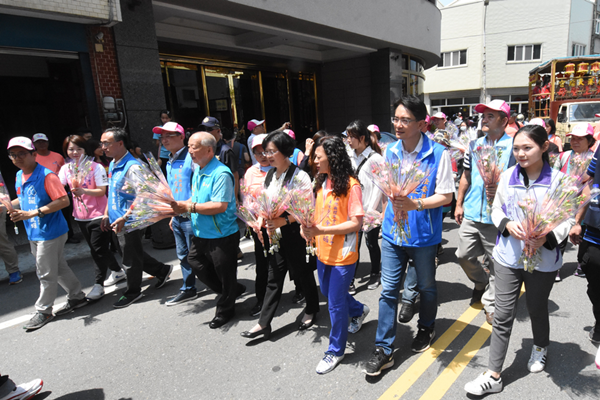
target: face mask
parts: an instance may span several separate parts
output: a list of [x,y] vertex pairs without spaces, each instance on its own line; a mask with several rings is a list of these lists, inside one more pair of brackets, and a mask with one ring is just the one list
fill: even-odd
[[467,127],[466,126],[462,126],[461,125],[460,130],[464,132],[465,130],[466,132]]

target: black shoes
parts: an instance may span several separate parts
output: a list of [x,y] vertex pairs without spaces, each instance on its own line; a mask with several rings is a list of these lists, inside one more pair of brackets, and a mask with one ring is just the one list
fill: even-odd
[[264,339],[268,339],[272,331],[271,327],[269,326],[268,326],[260,330],[254,332],[246,331],[242,332],[240,335],[245,338],[252,339],[262,335]]
[[255,317],[259,315],[260,315],[262,309],[262,305],[261,303],[257,303],[250,311],[250,316]]
[[472,296],[471,300],[470,305],[473,305],[481,302],[482,297],[485,292],[485,288],[483,289],[473,289]]
[[398,315],[398,322],[403,323],[405,323],[410,322],[414,315],[414,304],[410,303],[404,303],[403,301],[401,309]]
[[433,327],[427,328],[419,327],[418,332],[411,346],[412,351],[418,353],[426,351],[430,346],[432,342],[435,337],[435,331]]
[[348,293],[353,296],[356,294],[356,288],[354,279],[353,279],[349,287]]
[[598,345],[600,344],[600,332],[598,332],[594,329],[596,328],[592,328],[589,333],[589,339],[593,344]]
[[237,290],[236,298],[238,298],[242,296],[246,291],[247,289],[245,285],[241,284],[238,283],[238,292]]
[[173,265],[164,265],[167,269],[167,273],[166,274],[159,277],[159,276],[156,277],[157,281],[155,285],[155,288],[160,288],[164,286],[169,278],[170,275],[173,269]]
[[75,309],[80,308],[87,305],[88,303],[85,297],[81,299],[74,299],[68,300],[66,304],[55,312],[54,314],[55,316],[59,316],[67,314],[73,312]]
[[212,329],[215,329],[220,327],[226,324],[232,318],[228,318],[223,316],[217,316],[209,323],[209,327]]
[[292,299],[292,301],[294,304],[298,304],[302,303],[305,299],[304,293],[296,291]]
[[382,370],[392,367],[394,364],[393,355],[393,351],[390,355],[386,355],[382,347],[376,347],[376,349],[373,353],[371,357],[365,365],[363,371],[366,375],[373,376],[378,376]]
[[301,323],[298,328],[299,331],[303,331],[308,329],[313,326],[316,321],[317,313],[313,314],[312,319],[306,322],[301,322]]
[[172,306],[176,305],[195,299],[198,295],[196,290],[184,290],[179,292],[179,294],[172,299],[164,303],[168,306]]
[[144,294],[140,293],[139,294],[125,295],[121,296],[121,298],[115,303],[114,303],[113,307],[117,309],[122,308],[128,307],[130,305],[134,302],[142,298]]

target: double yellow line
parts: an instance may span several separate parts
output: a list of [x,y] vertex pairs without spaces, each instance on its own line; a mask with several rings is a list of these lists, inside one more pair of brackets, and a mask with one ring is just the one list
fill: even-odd
[[[414,362],[384,393],[379,400],[396,400],[402,397],[405,393],[474,319],[483,308],[478,304],[468,308],[437,341]],[[491,335],[492,327],[484,321],[476,333],[435,380],[420,399],[430,400],[441,399]],[[524,287],[522,287],[520,297],[524,292]]]

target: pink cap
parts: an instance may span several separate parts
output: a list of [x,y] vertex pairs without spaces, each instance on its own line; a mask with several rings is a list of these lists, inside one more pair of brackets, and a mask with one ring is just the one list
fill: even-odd
[[15,137],[10,140],[7,149],[9,149],[13,147],[22,147],[28,150],[33,151],[35,150],[35,147],[34,147],[32,142],[29,138],[21,136],[17,137]]
[[534,119],[530,120],[529,125],[538,125],[544,127],[542,128],[546,128],[546,125],[543,119],[539,118],[532,118]]
[[576,125],[575,126],[571,132],[566,135],[569,136],[576,136],[583,137],[588,135],[592,135],[592,137],[594,133],[594,129],[590,123],[580,123]]
[[40,140],[48,141],[48,139],[46,135],[42,133],[36,133],[38,134],[34,134],[32,140],[34,142]]
[[267,134],[259,134],[254,137],[252,141],[252,149],[262,144],[264,140],[267,136]]
[[247,124],[247,126],[249,131],[253,131],[255,127],[260,125],[264,123],[265,121],[266,120],[261,120],[251,119]]
[[284,132],[289,135],[289,136],[295,140],[296,139],[295,134],[291,129],[284,129],[283,132]]
[[174,133],[177,132],[183,135],[185,134],[184,128],[182,126],[175,122],[167,122],[161,127],[158,126],[153,128],[153,133],[158,134],[162,134],[166,132]]
[[372,124],[367,127],[367,129],[371,132],[380,132],[380,130],[378,126],[374,124]]
[[510,108],[509,106],[505,101],[497,99],[498,100],[492,100],[490,103],[486,104],[479,104],[475,107],[475,111],[479,113],[484,113],[486,109],[489,109],[495,111],[501,111],[510,116]]
[[435,113],[432,117],[433,118],[445,119],[447,118],[445,113],[441,112],[439,112]]

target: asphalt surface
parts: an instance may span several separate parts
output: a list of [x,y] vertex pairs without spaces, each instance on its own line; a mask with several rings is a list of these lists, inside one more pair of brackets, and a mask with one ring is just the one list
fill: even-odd
[[[369,268],[368,253],[363,243],[357,298],[372,309],[360,332],[350,335],[345,359],[333,372],[322,376],[315,374],[315,368],[327,348],[330,325],[325,299],[321,296],[321,308],[316,325],[305,332],[297,332],[303,305],[292,304],[294,285],[288,281],[276,316],[272,323],[273,333],[269,340],[246,340],[239,333],[251,328],[258,320],[248,315],[255,302],[253,245],[247,241],[241,242],[245,257],[239,264],[238,278],[249,290],[238,300],[236,317],[222,328],[213,330],[207,326],[213,317],[216,295],[206,290],[195,300],[169,308],[164,303],[177,294],[182,281],[180,270],[174,271],[169,282],[162,289],[155,289],[153,279],[143,281],[144,297],[128,308],[116,310],[112,307],[123,289],[107,294],[103,299],[53,321],[37,331],[27,332],[21,327],[34,311],[34,303],[39,293],[39,283],[34,273],[26,273],[24,282],[14,287],[0,281],[0,342],[2,346],[0,371],[19,383],[42,377],[46,385],[36,399],[86,400],[115,399],[359,399],[398,398],[408,399],[467,398],[462,386],[486,369],[489,345],[484,314],[468,308],[472,286],[457,263],[454,254],[458,239],[458,225],[446,218],[444,226],[444,249],[437,272],[439,305],[436,327],[438,342],[434,343],[431,354],[413,354],[410,345],[416,331],[417,317],[407,324],[398,324],[394,367],[375,378],[366,377],[360,370],[374,349],[379,290],[366,290]],[[594,365],[595,347],[587,338],[593,319],[584,279],[572,276],[576,266],[576,249],[568,246],[562,273],[563,281],[555,285],[550,297],[551,339],[546,370],[538,374],[529,373],[526,366],[532,347],[532,333],[523,296],[520,302],[503,373],[504,391],[490,397],[496,399],[600,399],[599,371]],[[68,262],[88,292],[93,284],[93,268],[86,244],[67,245]],[[146,239],[146,250],[159,260],[177,265],[174,249],[156,251]],[[456,326],[455,321],[470,313],[476,317],[459,326],[455,339],[449,341],[442,351],[436,350]],[[60,288],[57,303],[65,302],[65,293]],[[475,343],[477,338],[484,338],[480,349]]]

